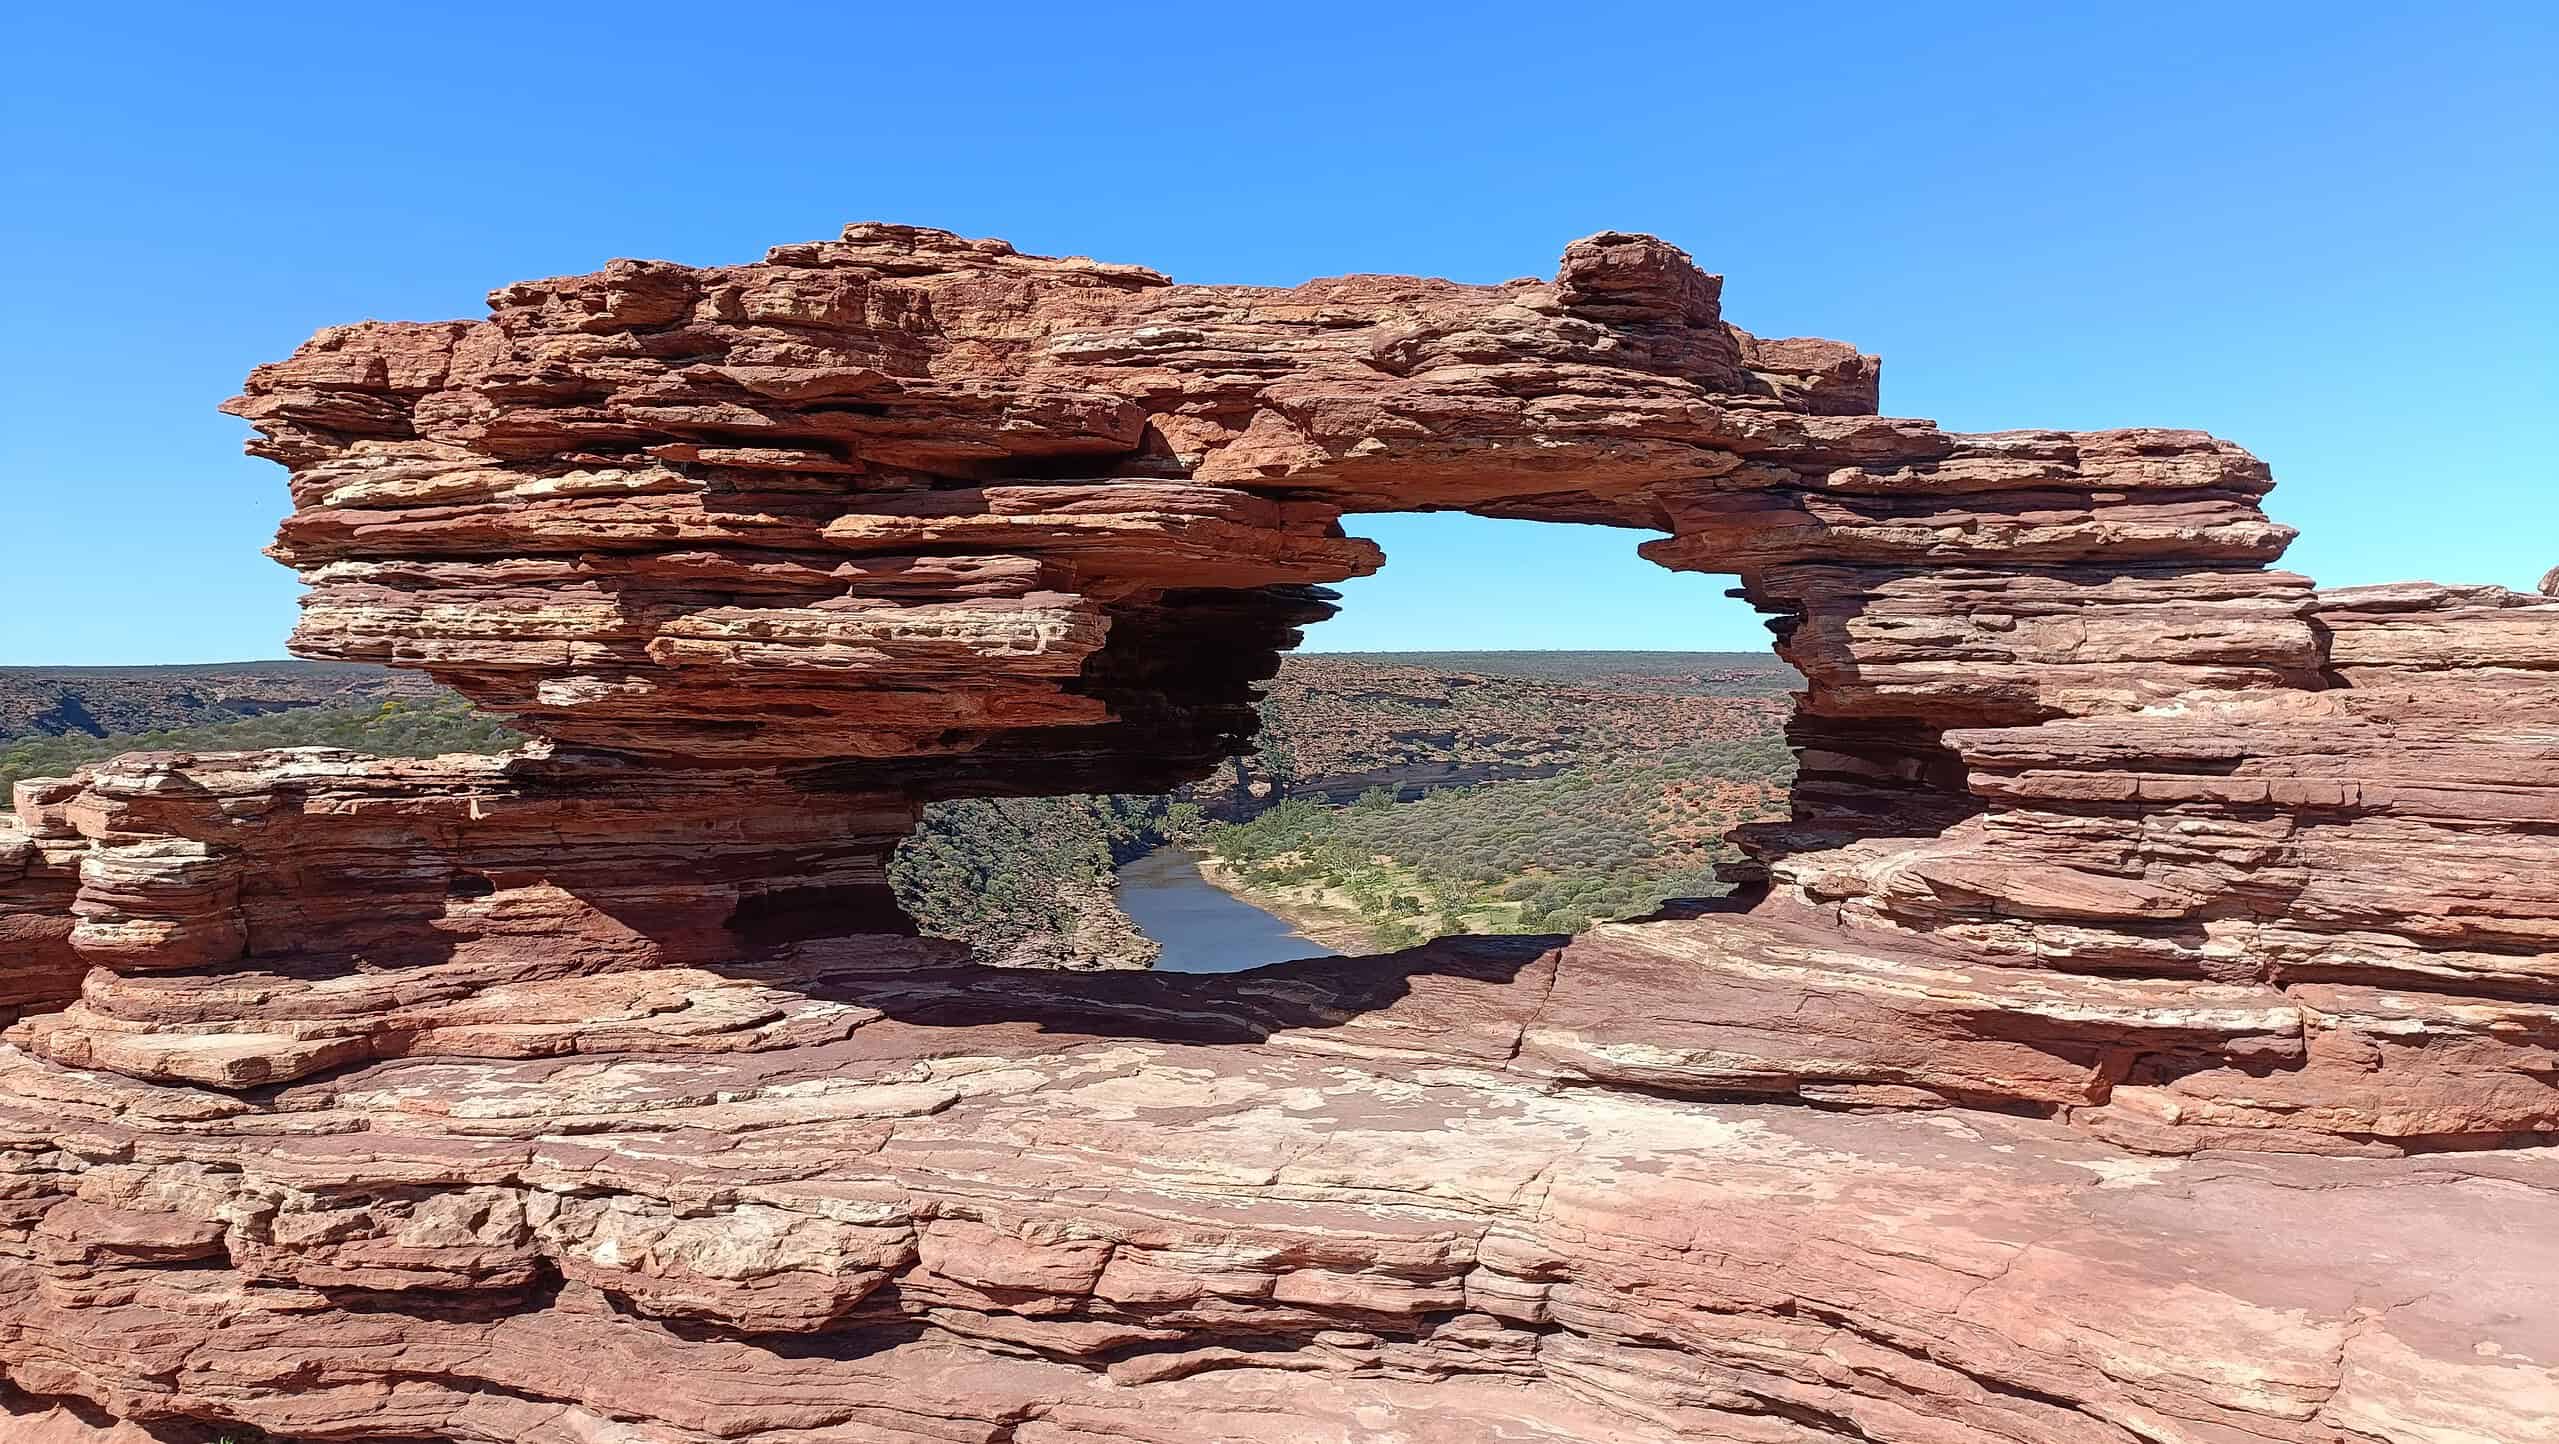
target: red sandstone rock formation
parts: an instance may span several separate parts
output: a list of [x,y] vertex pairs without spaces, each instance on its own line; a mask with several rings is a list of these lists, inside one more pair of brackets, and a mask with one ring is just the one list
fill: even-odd
[[[902,227],[864,226],[736,268],[639,263],[495,292],[488,321],[340,327],[255,376],[239,401],[296,499],[275,551],[311,582],[302,651],[420,668],[550,740],[514,759],[378,762],[330,753],[126,757],[44,794],[0,847],[0,974],[27,1012],[0,1053],[0,1373],[44,1427],[233,1421],[311,1438],[707,1444],[707,1440],[1498,1439],[1997,1441],[2559,1441],[2559,1155],[2559,600],[2481,587],[2312,588],[2284,572],[2258,461],[2197,432],[1955,434],[1875,415],[1875,364],[1834,342],[1756,339],[1721,321],[1718,282],[1649,237],[1576,242],[1552,284],[1351,277],[1287,290],[1205,286]],[[879,860],[930,797],[1163,787],[1246,745],[1255,682],[1375,550],[1340,533],[1344,512],[1422,508],[1651,527],[1655,561],[1737,576],[1803,674],[1794,819],[1756,829],[1732,909],[1598,929],[1565,947],[1480,940],[1222,979],[1034,975],[960,967],[884,909]],[[66,1007],[63,949],[90,969]]]
[[[882,870],[887,851],[915,825],[915,806],[895,797],[805,789],[738,772],[663,770],[527,756],[384,761],[315,747],[251,754],[129,754],[89,770],[63,817],[89,841],[68,945],[95,969],[76,1004],[23,1024],[18,1040],[64,1065],[233,1088],[272,1084],[375,1058],[433,1053],[502,1057],[651,1049],[682,1052],[811,1041],[805,1002],[734,987],[694,992],[712,973],[814,938],[902,928]],[[951,944],[868,935],[862,953],[948,961]]]
[[1552,1086],[1522,1046],[1541,999],[1603,982],[1605,936],[1556,955],[1514,940],[1226,978],[902,972],[839,981],[864,1020],[843,1042],[761,1055],[391,1063],[249,1101],[6,1060],[0,1124],[36,1217],[0,1323],[0,1357],[24,1390],[97,1401],[118,1417],[243,1419],[303,1439],[641,1441],[1602,1441],[2549,1441],[2559,1329],[2545,1292],[2559,1271],[2546,1150],[2370,1160],[2259,1154],[2144,1159],[2054,1124],[1981,1113],[1854,1113],[1669,1098],[1641,1088]]
[[12,815],[0,818],[0,1023],[27,1013],[51,1011],[76,996],[86,966],[71,944],[73,903],[86,844],[66,821],[65,806],[78,790],[72,783],[40,782],[19,784],[14,790]]

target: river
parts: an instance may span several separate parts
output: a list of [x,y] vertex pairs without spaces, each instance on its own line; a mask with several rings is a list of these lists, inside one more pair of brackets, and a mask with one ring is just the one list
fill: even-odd
[[1116,895],[1119,905],[1146,935],[1163,946],[1156,970],[1198,973],[1233,972],[1293,959],[1331,955],[1334,950],[1301,935],[1282,920],[1204,880],[1192,852],[1177,847],[1163,847],[1117,869]]

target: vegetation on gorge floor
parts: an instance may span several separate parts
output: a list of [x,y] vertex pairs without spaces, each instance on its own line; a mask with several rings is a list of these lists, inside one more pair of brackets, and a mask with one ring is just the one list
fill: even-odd
[[1720,894],[1715,865],[1734,857],[1722,834],[1739,823],[1782,814],[1794,762],[1779,732],[1790,671],[1770,659],[1711,654],[1525,653],[1292,658],[1262,703],[1258,752],[1173,799],[1066,797],[947,803],[928,809],[921,831],[900,850],[893,874],[901,901],[929,934],[965,939],[990,958],[1035,941],[1066,957],[1113,945],[1110,869],[1166,841],[1198,841],[1211,855],[1204,874],[1329,945],[1350,950],[1395,948],[1454,932],[1564,932],[1656,910],[1665,899]]
[[1650,913],[1668,899],[1720,894],[1714,866],[1735,856],[1721,836],[1731,825],[1780,813],[1793,762],[1780,737],[1773,732],[1585,763],[1554,776],[1446,790],[1406,803],[1380,788],[1343,807],[1288,797],[1249,820],[1209,828],[1205,846],[1241,890],[1280,902],[1320,900],[1356,910],[1380,948],[1401,947],[1451,932],[1577,932],[1594,922]]
[[1303,653],[1288,658],[1290,663],[1309,668],[1329,663],[1433,671],[1478,677],[1515,678],[1574,684],[1599,684],[1615,691],[1646,682],[1663,690],[1704,696],[1781,696],[1798,684],[1797,674],[1767,652],[1593,651],[1583,650],[1494,650],[1425,652]]
[[899,903],[925,934],[968,942],[981,958],[1009,958],[1027,948],[1072,955],[1084,963],[1143,965],[1153,950],[1127,941],[1137,935],[1109,898],[1115,867],[1171,841],[1195,838],[1205,824],[1197,804],[1164,796],[1071,795],[1047,797],[948,801],[928,806],[917,831],[893,854],[890,876]]

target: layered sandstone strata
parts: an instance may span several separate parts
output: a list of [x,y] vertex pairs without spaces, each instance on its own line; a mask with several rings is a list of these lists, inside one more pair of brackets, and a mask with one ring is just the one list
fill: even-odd
[[1533,1440],[2111,1444],[2559,1440],[2557,1156],[2539,1149],[2368,1161],[2259,1154],[2147,1160],[2052,1124],[1985,1113],[1852,1113],[1547,1082],[1565,1025],[1535,1020],[1536,999],[1571,996],[1605,936],[1570,948],[1500,939],[1218,979],[903,969],[838,981],[865,1001],[847,1038],[782,1054],[387,1063],[255,1100],[0,1060],[0,1141],[10,1147],[22,1261],[0,1273],[0,1355],[17,1385],[141,1421],[236,1420],[294,1438],[561,1444],[1450,1441]]
[[[1661,241],[1612,233],[1574,244],[1552,283],[1348,277],[1286,290],[1207,286],[902,227],[864,226],[739,267],[633,263],[495,292],[486,321],[340,327],[257,375],[235,406],[293,478],[278,554],[310,581],[302,650],[420,668],[548,740],[515,759],[386,762],[324,752],[124,758],[45,794],[0,857],[0,915],[32,1008],[0,1053],[0,1365],[22,1421],[236,1422],[311,1438],[643,1444],[1204,1438],[2006,1441],[2551,1441],[2559,1223],[2559,599],[2481,587],[2313,588],[2286,572],[2256,459],[2192,431],[1956,433],[1875,415],[1875,362],[1836,342],[1758,339],[1722,321],[1719,283]],[[1167,786],[1248,745],[1254,688],[1340,580],[1379,564],[1340,516],[1412,508],[1625,525],[1667,566],[1736,576],[1802,674],[1794,817],[1753,829],[1728,903],[1558,942],[1477,941],[1227,978],[1052,976],[960,967],[886,908],[880,863],[926,799]],[[67,949],[90,970],[74,1005],[44,959]]]
[[2117,1081],[2091,1125],[2141,1147],[2334,1147],[2389,1139],[2408,1146],[2529,1138],[2559,1127],[2559,602],[2497,588],[2410,584],[2318,593],[2313,609],[2325,688],[2194,693],[2131,713],[1945,734],[1986,810],[1918,844],[1874,843],[1783,860],[1770,904],[1819,912],[1854,932],[1922,936],[2002,966],[2252,987],[2278,995],[2299,1021],[2282,1049],[2230,1048],[2221,1058],[2145,1059]]
[[577,1052],[775,1046],[829,1036],[822,1005],[768,988],[705,988],[717,969],[769,958],[809,939],[860,935],[864,954],[948,960],[952,946],[908,937],[884,876],[887,853],[914,824],[915,806],[901,798],[798,788],[759,774],[637,769],[618,761],[530,756],[386,760],[318,748],[242,754],[129,754],[87,772],[59,818],[87,842],[67,943],[92,970],[76,1004],[21,1024],[14,1039],[64,1066],[237,1088],[272,1084],[375,1058],[435,1053],[514,1058]]
[[11,816],[0,817],[0,1023],[30,1012],[50,1012],[76,995],[85,964],[72,946],[72,904],[78,888],[78,866],[87,846],[65,817],[65,805],[79,790],[69,781],[49,780],[16,785]]
[[[313,583],[299,645],[315,654],[416,665],[539,733],[662,767],[765,768],[803,788],[913,797],[1163,787],[1242,746],[1255,682],[1324,604],[1316,585],[1374,568],[1375,549],[1340,532],[1344,512],[1437,507],[1658,528],[1644,554],[1671,567],[1736,574],[1808,682],[1791,729],[1801,761],[1792,822],[1745,829],[1765,912],[1879,934],[1851,950],[1948,945],[2018,998],[2083,975],[2175,993],[2206,979],[2302,1022],[2292,1039],[2129,1059],[2107,1128],[2156,1148],[2243,1137],[2284,1148],[2525,1137],[2559,1125],[2547,1082],[2555,1012],[2540,877],[2554,870],[2545,748],[2506,722],[2549,713],[2559,608],[2520,594],[2324,598],[2273,563],[2291,534],[2262,513],[2266,468],[2233,445],[2187,431],[1956,433],[1874,415],[1875,363],[1836,342],[1761,340],[1723,322],[1720,282],[1656,239],[1604,234],[1569,247],[1555,280],[1488,287],[1358,276],[1285,289],[1179,286],[1137,268],[1033,257],[936,232],[868,225],[743,266],[699,270],[644,262],[496,291],[485,322],[341,327],[256,375],[236,405],[292,474],[296,506],[276,549]],[[99,996],[81,1023],[154,1028],[152,1008]],[[2422,726],[2442,788],[2422,789],[2395,749]],[[2480,903],[2434,902],[2452,875],[2408,859],[2444,857]]]
[[1874,417],[1875,363],[1837,342],[1759,340],[1721,321],[1719,283],[1659,240],[1608,234],[1572,246],[1555,281],[1486,286],[1355,276],[1284,290],[1173,285],[1139,268],[1037,258],[932,231],[861,224],[839,241],[777,248],[762,264],[699,270],[642,262],[494,292],[487,322],[340,327],[258,374],[233,406],[262,432],[253,449],[291,466],[296,507],[275,549],[313,584],[297,646],[311,654],[416,665],[546,737],[678,761],[836,762],[934,792],[1163,784],[1229,753],[1250,730],[1248,687],[1322,608],[1304,587],[1374,570],[1376,549],[1339,533],[1343,512],[1442,508],[1663,529],[1657,561],[1740,576],[1782,625],[1844,767],[1825,792],[1857,794],[1934,762],[1933,729],[2121,707],[2195,688],[2303,684],[2318,668],[2302,580],[2263,572],[2291,534],[2261,514],[2266,468],[2233,446],[2193,432],[1947,434],[1928,423]]

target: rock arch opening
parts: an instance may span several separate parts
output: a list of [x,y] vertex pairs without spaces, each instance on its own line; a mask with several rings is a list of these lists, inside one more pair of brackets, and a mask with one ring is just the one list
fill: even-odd
[[1710,578],[1658,568],[1635,553],[1643,531],[1419,511],[1344,517],[1353,538],[1394,539],[1384,565],[1341,583],[1333,616],[1312,623],[1251,694],[1257,726],[1242,751],[1167,795],[1093,794],[1063,765],[1054,796],[936,801],[891,862],[900,901],[926,934],[966,941],[982,960],[1033,965],[1227,971],[1295,958],[1387,952],[1453,933],[1561,933],[1723,895],[1736,855],[1723,836],[1739,824],[1783,820],[1792,760],[1781,733],[1798,677],[1769,651],[1761,620]]

